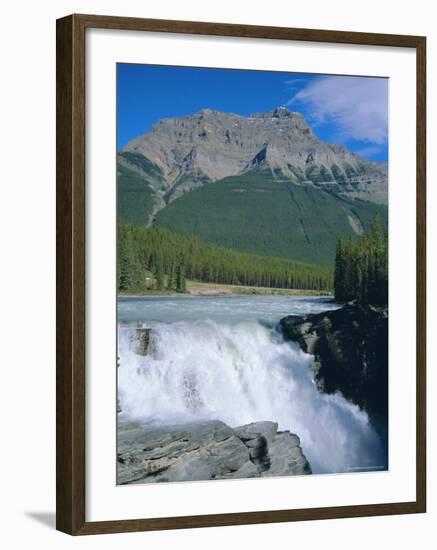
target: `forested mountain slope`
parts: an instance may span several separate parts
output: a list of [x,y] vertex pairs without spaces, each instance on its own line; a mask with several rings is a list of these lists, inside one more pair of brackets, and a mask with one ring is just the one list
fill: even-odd
[[380,212],[383,222],[387,221],[387,207],[365,201],[348,199],[323,189],[296,185],[285,179],[275,179],[269,172],[252,171],[240,176],[231,177],[196,189],[171,203],[157,214],[155,225],[188,235],[196,235],[204,241],[217,244],[240,251],[287,258],[331,266],[334,258],[336,235],[359,234],[368,229],[376,213]]
[[301,114],[280,108],[266,113],[256,113],[248,117],[204,109],[189,116],[161,120],[146,134],[130,142],[118,156],[118,213],[124,222],[148,226],[155,225],[188,235],[194,235],[209,243],[217,244],[241,251],[331,265],[334,257],[336,236],[360,235],[368,229],[375,214],[380,213],[383,225],[387,224],[387,165],[370,161],[350,152],[345,146],[326,143],[318,139]]

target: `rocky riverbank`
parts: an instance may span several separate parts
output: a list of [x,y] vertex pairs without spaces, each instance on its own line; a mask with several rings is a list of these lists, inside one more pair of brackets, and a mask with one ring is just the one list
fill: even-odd
[[204,480],[311,474],[311,468],[302,451],[299,438],[288,431],[278,431],[277,423],[265,421],[232,428],[219,421],[187,424],[176,426],[154,427],[120,420],[118,429],[117,484],[133,484],[153,482]]
[[341,392],[345,398],[353,402],[366,411],[383,439],[387,438],[388,392],[388,312],[387,307],[362,306],[357,304],[348,304],[340,309],[302,316],[289,316],[281,319],[280,324],[285,338],[297,342],[305,352],[314,355],[313,371],[315,380],[320,390],[327,393]]

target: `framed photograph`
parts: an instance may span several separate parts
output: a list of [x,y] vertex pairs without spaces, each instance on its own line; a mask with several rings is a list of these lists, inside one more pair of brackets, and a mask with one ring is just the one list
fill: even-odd
[[74,535],[412,513],[426,511],[425,243],[426,187],[426,42],[424,37],[84,15],[72,15],[57,21],[57,529]]

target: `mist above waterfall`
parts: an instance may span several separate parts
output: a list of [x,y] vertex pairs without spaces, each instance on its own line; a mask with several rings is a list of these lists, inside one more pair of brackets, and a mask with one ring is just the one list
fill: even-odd
[[225,320],[183,320],[175,322],[147,321],[147,326],[152,327],[152,343],[149,355],[141,356],[136,354],[135,327],[131,325],[119,325],[119,349],[118,390],[124,416],[150,423],[165,425],[212,419],[218,419],[233,427],[257,421],[268,420],[278,422],[280,430],[289,430],[300,437],[303,450],[310,463],[314,473],[330,473],[378,468],[382,463],[379,439],[369,422],[367,414],[341,396],[320,393],[313,381],[310,366],[313,357],[303,353],[296,344],[285,342],[278,331],[262,324],[253,318],[246,321]]

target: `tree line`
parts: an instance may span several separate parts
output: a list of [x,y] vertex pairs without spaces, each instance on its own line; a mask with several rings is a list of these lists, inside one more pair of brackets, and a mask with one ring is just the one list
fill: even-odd
[[388,304],[388,233],[382,229],[380,217],[377,213],[369,231],[354,240],[350,237],[346,239],[338,237],[336,244],[335,266],[334,273],[334,291],[336,300],[342,302],[354,300],[360,303],[378,305]]
[[186,291],[186,278],[202,282],[291,289],[328,290],[332,288],[332,269],[286,259],[269,257],[239,252],[216,245],[207,244],[195,237],[174,233],[166,229],[148,228],[133,224],[125,224],[120,218],[117,225],[117,282],[118,290],[122,292],[142,291],[148,288],[159,290],[167,289],[182,292]]

